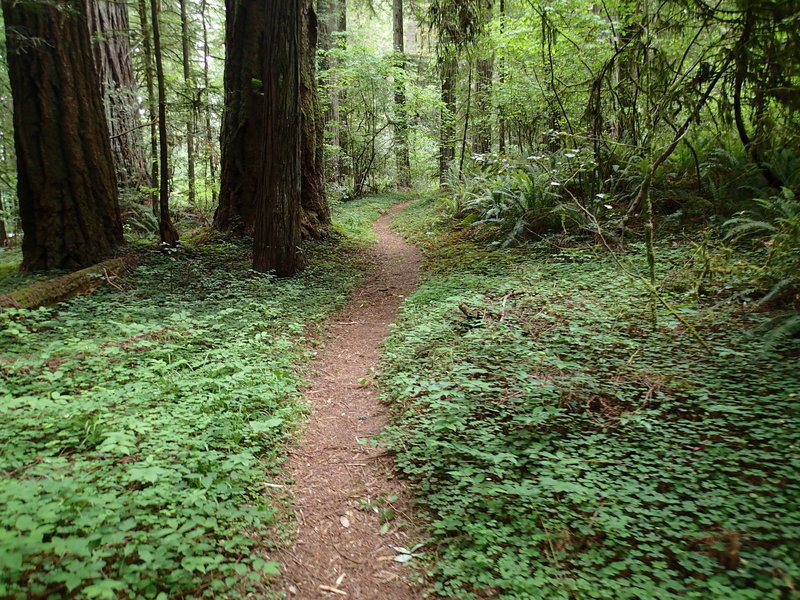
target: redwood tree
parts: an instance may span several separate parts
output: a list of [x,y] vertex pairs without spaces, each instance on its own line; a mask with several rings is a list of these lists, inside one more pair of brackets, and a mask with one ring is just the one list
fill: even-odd
[[77,269],[97,261],[123,241],[113,161],[98,79],[94,66],[84,0],[21,1],[3,0],[2,5],[7,41],[7,55],[14,110],[14,132],[18,169],[18,192],[21,220],[24,234],[22,270]]
[[102,87],[106,119],[110,130],[112,154],[114,158],[118,183],[123,190],[137,194],[142,187],[152,187],[153,183],[148,173],[144,142],[138,110],[137,89],[132,67],[128,9],[127,4],[118,0],[87,0],[87,12],[95,64]]
[[264,36],[264,26],[270,14],[269,1],[249,2],[242,0],[226,0],[226,58],[224,75],[225,105],[221,134],[221,174],[219,204],[214,216],[214,228],[242,235],[253,235],[255,222],[255,200],[260,180],[260,160],[265,129],[262,92],[267,42]]
[[304,237],[313,239],[324,237],[331,222],[331,218],[324,185],[324,119],[317,91],[316,62],[316,54],[318,31],[317,16],[312,5],[312,0],[303,0],[302,13],[301,60],[302,155],[302,232]]
[[222,136],[222,176],[219,206],[214,223],[223,229],[246,230],[251,222],[254,239],[253,269],[264,272],[272,271],[281,276],[292,275],[302,267],[302,255],[300,251],[301,184],[301,112],[300,108],[301,8],[296,0],[264,0],[260,2],[245,0],[226,0],[226,55],[225,82],[226,110]]

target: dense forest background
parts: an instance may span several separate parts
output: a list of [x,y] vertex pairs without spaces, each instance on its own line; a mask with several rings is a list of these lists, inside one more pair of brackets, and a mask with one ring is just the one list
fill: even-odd
[[[304,64],[304,191],[306,237],[318,235],[327,224],[323,202],[322,185],[333,203],[373,192],[439,182],[451,192],[452,212],[499,226],[503,244],[554,230],[591,230],[614,221],[619,225],[652,212],[685,222],[712,217],[726,219],[743,210],[755,221],[771,223],[793,204],[792,190],[798,185],[798,7],[792,1],[692,2],[484,2],[344,3],[336,0],[302,7],[303,53],[295,62]],[[167,221],[178,220],[185,234],[204,224],[253,234],[246,200],[230,200],[256,184],[243,173],[242,161],[259,162],[258,123],[247,121],[247,98],[261,93],[263,70],[246,27],[256,31],[256,14],[232,2],[228,8],[229,77],[227,93],[224,78],[226,8],[219,1],[183,2],[89,2],[79,9],[60,2],[8,2],[7,14],[38,12],[45,21],[73,15],[89,24],[94,64],[100,80],[123,219],[128,236],[160,235],[170,246],[177,238]],[[11,89],[4,68],[2,86],[2,231],[6,243],[21,235]],[[45,26],[7,22],[8,50],[22,57],[47,46]],[[20,139],[38,134],[37,125],[30,122]],[[55,106],[66,98],[63,92],[44,101]],[[237,24],[238,11],[253,23]]]

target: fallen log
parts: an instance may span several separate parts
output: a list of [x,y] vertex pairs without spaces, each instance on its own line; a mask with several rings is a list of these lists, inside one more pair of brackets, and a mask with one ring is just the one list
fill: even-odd
[[94,265],[78,271],[52,279],[35,282],[0,295],[0,309],[13,307],[27,309],[54,304],[76,296],[88,293],[104,285],[116,285],[111,279],[119,276],[127,271],[137,263],[137,258],[135,254],[127,254]]

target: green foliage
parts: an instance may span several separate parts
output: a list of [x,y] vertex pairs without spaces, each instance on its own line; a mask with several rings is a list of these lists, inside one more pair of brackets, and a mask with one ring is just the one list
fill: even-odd
[[[0,249],[0,294],[4,293],[23,286],[38,280],[48,277],[47,275],[40,273],[21,273],[19,269],[22,259],[21,247],[8,247],[10,248]],[[51,272],[50,276],[54,276]]]
[[573,189],[581,185],[582,176],[594,168],[592,153],[586,148],[551,153],[545,152],[528,157],[525,161],[513,161],[498,155],[475,155],[471,171],[459,178],[451,177],[453,198],[448,204],[453,215],[462,218],[465,223],[488,227],[493,233],[494,238],[505,247],[525,241],[533,236],[562,231],[578,231],[587,223],[587,213],[594,214],[604,207],[602,193],[589,202],[579,202]]
[[764,284],[771,288],[764,301],[770,300],[779,295],[791,296],[800,293],[800,202],[790,188],[783,188],[782,194],[754,200],[758,208],[738,215],[724,223],[728,230],[726,237],[736,241],[750,239],[755,245],[765,249],[765,258],[757,273],[757,278]]
[[[701,334],[714,353],[705,352],[671,313],[662,310],[657,330],[651,327],[647,292],[634,287],[607,256],[593,248],[553,248],[545,242],[518,250],[488,250],[456,232],[427,224],[433,235],[417,235],[426,247],[428,277],[407,302],[386,349],[383,388],[397,417],[385,438],[402,472],[413,482],[438,547],[434,584],[439,595],[468,599],[489,596],[508,600],[569,599],[647,600],[795,598],[800,576],[800,488],[797,420],[799,359],[780,345],[766,354],[738,331],[766,322],[770,314],[746,314],[733,305],[702,306],[690,297],[671,297],[674,306]],[[400,227],[434,218],[435,209],[431,202],[412,208]],[[658,251],[669,264],[686,261],[690,248],[665,246]],[[634,272],[645,273],[646,261],[634,255],[623,258]]]
[[334,206],[334,230],[358,246],[366,246],[377,240],[372,229],[372,224],[380,216],[393,204],[397,203],[402,196],[395,194],[386,194],[378,196],[370,196],[344,202]]
[[[129,276],[124,291],[108,288],[51,308],[0,312],[0,444],[3,448],[0,488],[0,597],[11,599],[46,598],[242,598],[263,588],[263,579],[277,573],[277,564],[268,558],[271,543],[263,531],[275,524],[275,511],[260,484],[277,475],[285,439],[304,413],[296,364],[308,354],[303,345],[308,327],[341,303],[363,267],[333,242],[314,244],[309,270],[296,278],[279,280],[250,271],[247,248],[239,244],[208,240],[167,257],[154,251]],[[348,206],[338,210],[349,221]]]

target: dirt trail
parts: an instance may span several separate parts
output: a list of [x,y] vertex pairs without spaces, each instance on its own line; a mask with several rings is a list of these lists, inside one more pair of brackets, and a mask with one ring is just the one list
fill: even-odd
[[[381,450],[357,441],[380,433],[387,421],[387,412],[378,399],[370,375],[379,358],[380,347],[403,299],[416,286],[421,258],[419,251],[389,229],[390,220],[404,205],[396,205],[373,225],[379,241],[371,249],[371,263],[364,280],[347,305],[334,319],[326,346],[312,365],[314,374],[307,396],[311,402],[312,416],[300,444],[291,454],[286,466],[295,483],[292,490],[298,523],[298,532],[293,547],[281,557],[284,565],[282,588],[290,600],[309,600],[321,598],[349,598],[359,600],[406,600],[422,598],[421,589],[404,578],[410,568],[392,560],[397,554],[391,546],[408,546],[411,542],[401,526],[411,509],[400,482],[392,478],[390,458]],[[378,504],[392,493],[400,497],[390,504],[399,515],[386,535],[379,535],[381,524],[379,514],[362,503]]]

